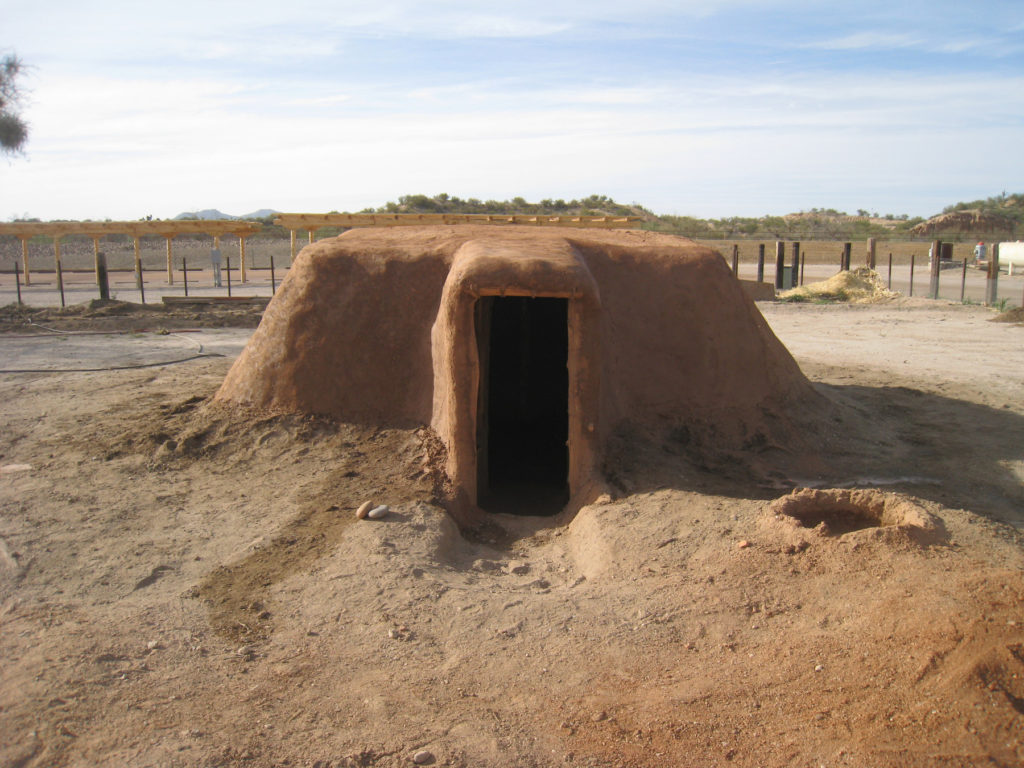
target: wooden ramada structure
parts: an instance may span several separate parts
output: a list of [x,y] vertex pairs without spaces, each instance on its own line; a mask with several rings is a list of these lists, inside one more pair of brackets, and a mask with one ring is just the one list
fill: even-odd
[[[173,240],[177,235],[204,234],[212,236],[218,246],[220,236],[231,235],[239,238],[240,275],[242,282],[246,281],[246,239],[262,230],[261,223],[244,220],[187,220],[14,222],[0,224],[0,235],[16,236],[22,244],[23,278],[27,285],[31,283],[28,256],[28,243],[33,237],[43,236],[53,239],[55,262],[59,268],[61,260],[61,238],[73,235],[84,235],[93,239],[95,255],[98,261],[101,238],[111,235],[128,235],[134,239],[136,269],[139,270],[141,237],[158,236],[166,238],[167,260],[167,283],[173,284]],[[308,243],[314,243],[317,230],[329,227],[347,229],[351,228],[471,224],[553,226],[595,228],[623,228],[640,221],[640,217],[510,215],[474,214],[392,214],[290,213],[278,215],[273,222],[290,230],[291,256],[293,261],[297,253],[297,231],[308,231]]]

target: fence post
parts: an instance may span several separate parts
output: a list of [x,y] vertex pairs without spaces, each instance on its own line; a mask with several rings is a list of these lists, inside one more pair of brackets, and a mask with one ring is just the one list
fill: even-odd
[[890,291],[892,287],[892,267],[893,257],[891,251],[888,258],[888,271],[887,287]]
[[225,261],[227,276],[227,289],[228,297],[230,298],[232,294],[231,291],[231,273],[230,256],[225,256]]
[[783,276],[785,261],[785,243],[782,241],[776,241],[776,255],[775,278],[775,286],[776,290],[781,290],[784,288],[783,281]]
[[792,242],[791,261],[791,271],[790,288],[796,287],[798,283],[798,277],[800,262],[800,241]]
[[942,243],[938,239],[932,242],[932,254],[930,262],[929,298],[933,299],[938,299],[939,289],[939,280],[941,259]]
[[985,303],[988,307],[997,303],[999,267],[999,243],[992,243],[991,256],[988,263],[985,297]]
[[966,270],[967,272],[967,258],[965,257],[962,264],[961,286],[960,297],[960,302],[963,303],[965,296]]
[[733,244],[732,249],[732,270],[734,277],[738,278],[739,254],[739,248],[738,244]]
[[21,281],[20,276],[20,272],[18,262],[16,258],[14,261],[14,272],[16,281],[17,295],[17,301],[18,305],[22,305]]
[[27,286],[31,284],[28,255],[28,244],[29,238],[23,237],[19,237],[22,247],[22,258],[24,271],[25,285]]
[[272,252],[270,255],[270,266],[272,289],[272,295],[276,293],[275,266],[273,254]]
[[173,258],[172,247],[173,235],[165,235],[166,241],[166,255],[167,281],[168,285],[173,285]]
[[910,270],[909,289],[908,296],[913,297],[913,283],[915,264],[915,254],[912,253],[911,256],[910,266]]
[[104,252],[96,252],[95,258],[96,275],[100,300],[109,300],[109,285],[107,264]]
[[64,290],[62,272],[62,263],[60,247],[60,236],[54,236],[55,262],[55,268],[59,292],[60,292],[61,305],[62,309],[66,307],[65,295]]
[[757,277],[757,282],[763,282],[764,274],[765,252],[765,246],[762,242],[758,247]]
[[876,269],[876,239],[870,236],[867,240],[866,265],[869,269],[874,270]]
[[222,278],[220,266],[222,259],[222,255],[220,249],[220,236],[215,234],[213,242],[213,250],[211,250],[211,264],[213,275],[213,283],[214,287],[221,287]]
[[188,298],[188,286],[187,267],[187,263],[186,258],[184,255],[182,258],[183,286],[184,286],[184,296]]
[[142,279],[143,281],[140,245],[140,238],[136,235],[134,238],[134,253],[135,263],[134,261],[136,276],[137,288],[141,293],[142,289]]
[[852,243],[846,242],[843,247],[841,269],[841,271],[849,271],[851,266]]
[[805,251],[801,253],[800,270],[799,285],[804,285],[804,278],[806,258],[806,253]]
[[96,282],[98,287],[100,281],[99,272],[99,257],[100,253],[99,246],[100,237],[93,237],[94,253],[94,267]]
[[240,282],[244,284],[247,280],[246,250],[245,237],[240,235],[239,238],[240,264]]

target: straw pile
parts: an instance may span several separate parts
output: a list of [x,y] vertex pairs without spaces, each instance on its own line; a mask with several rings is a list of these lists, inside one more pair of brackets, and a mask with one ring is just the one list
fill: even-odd
[[802,301],[817,302],[842,302],[862,304],[886,302],[899,296],[898,292],[889,290],[876,272],[866,267],[862,267],[853,270],[840,272],[827,280],[798,287],[780,293],[777,298],[783,301],[798,302]]

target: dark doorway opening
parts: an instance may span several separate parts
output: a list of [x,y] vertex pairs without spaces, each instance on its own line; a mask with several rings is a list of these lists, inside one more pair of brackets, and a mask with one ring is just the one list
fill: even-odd
[[531,515],[551,515],[560,511],[568,501],[568,300],[563,298],[483,297],[477,302],[476,323],[481,376],[478,407],[477,453],[478,481],[478,505],[487,511]]

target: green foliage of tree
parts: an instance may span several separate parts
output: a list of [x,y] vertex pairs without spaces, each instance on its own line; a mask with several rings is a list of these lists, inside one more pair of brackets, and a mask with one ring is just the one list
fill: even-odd
[[[808,212],[784,216],[740,217],[709,219],[675,215],[656,215],[636,202],[626,206],[605,195],[594,195],[572,200],[545,198],[534,204],[519,196],[503,201],[459,198],[443,192],[433,196],[421,194],[405,195],[380,207],[363,209],[362,213],[455,213],[478,214],[641,216],[643,220],[640,226],[645,229],[701,239],[826,240],[840,241],[874,237],[881,239],[907,238],[912,227],[924,221],[921,217],[887,214],[882,219],[878,213],[861,208],[855,217],[834,208],[813,208]],[[986,200],[949,206],[944,210],[981,209],[1024,222],[1024,194],[1008,195],[1004,193]]]
[[622,205],[606,195],[591,195],[583,199],[566,201],[562,199],[544,199],[537,203],[532,203],[520,196],[504,201],[491,200],[483,201],[476,198],[463,199],[444,193],[431,196],[420,194],[404,195],[375,209],[364,209],[364,213],[484,214],[547,215],[608,215],[615,216],[638,215],[653,218],[653,214],[639,206]]
[[20,115],[23,97],[18,78],[23,74],[24,64],[14,54],[9,54],[0,59],[0,153],[11,155],[21,152],[28,139],[28,125]]

